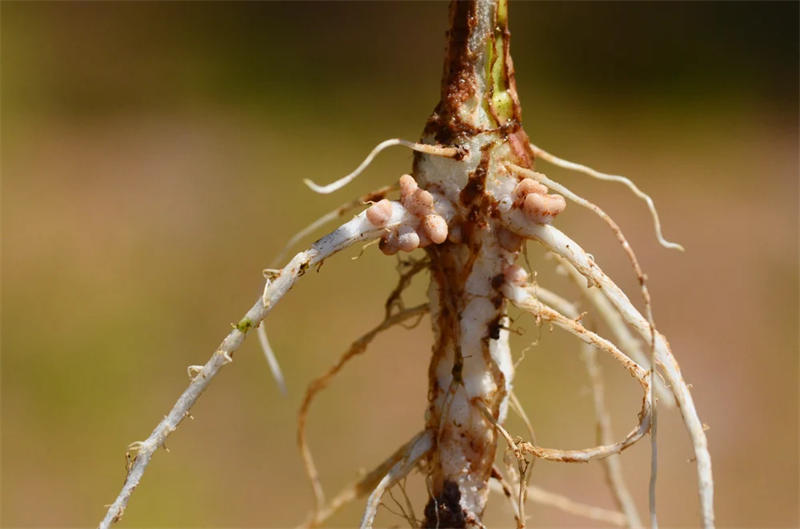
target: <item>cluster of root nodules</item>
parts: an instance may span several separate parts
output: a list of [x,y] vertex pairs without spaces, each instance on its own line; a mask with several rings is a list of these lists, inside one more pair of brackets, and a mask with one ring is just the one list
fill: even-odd
[[561,195],[553,194],[548,194],[548,188],[539,182],[530,178],[524,178],[519,183],[514,190],[515,206],[521,208],[524,213],[531,221],[543,224],[550,223],[554,217],[563,211],[566,206],[566,201]]
[[[381,239],[379,246],[382,252],[387,255],[394,255],[399,251],[408,252],[434,244],[439,244],[445,241],[448,235],[448,226],[446,220],[435,212],[433,195],[429,192],[418,187],[417,183],[411,175],[402,175],[399,181],[401,195],[400,200],[402,204],[417,220],[414,224],[404,224],[387,232]],[[391,215],[392,210],[390,201],[383,199],[370,207],[366,213],[368,220],[374,225],[380,227],[385,226]]]

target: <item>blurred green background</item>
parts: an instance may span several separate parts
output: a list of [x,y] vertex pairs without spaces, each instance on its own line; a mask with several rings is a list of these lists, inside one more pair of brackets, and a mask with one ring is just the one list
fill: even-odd
[[[292,234],[318,215],[409,170],[412,155],[402,150],[387,152],[354,184],[333,196],[315,196],[302,185],[302,177],[327,182],[353,169],[374,144],[388,137],[416,138],[437,99],[447,13],[446,3],[2,3],[2,526],[93,526],[121,488],[126,444],[145,438],[187,384],[186,366],[201,363],[261,291],[261,272]],[[709,431],[717,488],[717,518],[723,527],[796,527],[798,523],[798,3],[516,3],[511,6],[512,49],[528,133],[534,142],[560,155],[633,177],[659,204],[666,236],[687,246],[683,255],[657,247],[645,207],[620,185],[596,182],[540,164],[539,168],[606,208],[626,231],[648,272],[658,324],[670,339]],[[271,338],[286,374],[290,395],[281,397],[252,338],[194,408],[193,415],[168,441],[170,452],[157,453],[120,527],[288,527],[302,521],[313,502],[295,445],[296,412],[306,384],[336,359],[350,341],[379,322],[383,301],[396,280],[395,262],[371,248],[357,261],[354,248],[303,279],[268,318]],[[423,425],[430,337],[427,318],[415,331],[395,330],[377,339],[367,355],[353,362],[311,410],[310,435],[326,489],[332,493],[401,445]],[[591,398],[575,341],[519,318],[528,335],[514,338],[517,353],[538,338],[518,372],[517,389],[545,446],[584,447],[594,440]],[[693,526],[699,518],[690,446],[676,410],[661,412],[659,506],[664,527]],[[557,220],[636,298],[633,276],[611,233],[598,220],[572,206]],[[533,470],[536,485],[611,508],[600,465],[539,464]],[[614,423],[619,435],[632,427],[640,398],[628,375],[604,362]],[[623,463],[639,506],[645,511],[648,451],[644,443],[626,452]],[[576,295],[534,244],[529,255],[541,282],[570,296]],[[592,522],[531,505],[532,526],[589,526]],[[494,527],[512,525],[505,503],[495,496],[487,516]],[[333,526],[353,526],[360,516],[361,501],[331,520]],[[403,521],[382,510],[380,524],[402,526]],[[425,279],[417,281],[408,301],[423,298]],[[421,488],[417,479],[415,505],[422,510]]]

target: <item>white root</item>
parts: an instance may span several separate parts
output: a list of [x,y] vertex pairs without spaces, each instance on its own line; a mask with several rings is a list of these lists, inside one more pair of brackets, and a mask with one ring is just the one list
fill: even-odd
[[285,396],[287,393],[287,388],[283,374],[276,356],[269,342],[265,328],[265,324],[262,322],[257,328],[257,334],[259,342],[270,369],[271,373],[277,384],[281,393]]
[[[346,212],[364,204],[374,197],[383,196],[394,188],[394,186],[386,186],[347,203],[324,215],[293,236],[273,261],[272,266],[283,259],[288,250],[300,240],[320,227],[337,218],[343,216]],[[282,394],[287,394],[285,381],[277,358],[269,343],[264,324],[258,326],[257,333],[261,347],[271,372]],[[381,203],[387,206],[387,216],[386,223],[391,218],[393,207],[391,202],[383,199]],[[370,209],[366,209],[366,215],[368,220],[377,227],[385,227],[385,222],[378,225],[370,219]]]
[[375,191],[367,194],[356,199],[344,204],[333,210],[323,215],[291,237],[271,263],[273,267],[282,262],[289,250],[297,244],[301,240],[323,226],[336,219],[343,216],[349,211],[353,210],[378,197],[382,197],[396,188],[396,186],[385,186]]
[[[637,276],[645,307],[645,312],[650,328],[650,342],[651,360],[649,364],[651,368],[651,378],[654,378],[654,360],[655,350],[653,346],[656,329],[652,308],[651,298],[646,283],[646,277],[631,246],[616,222],[599,207],[544,175],[509,163],[512,169],[519,173],[547,186],[563,195],[568,199],[588,209],[598,215],[612,229],[626,254]],[[649,502],[651,525],[653,529],[657,526],[656,509],[657,449],[657,404],[653,395],[655,384],[650,384],[650,399],[653,404],[653,408],[651,420],[651,468],[649,492]]]
[[[559,255],[569,262],[594,285],[599,287],[627,323],[646,339],[650,337],[651,329],[649,323],[632,304],[622,290],[607,276],[587,253],[574,241],[553,226],[532,223],[519,211],[512,210],[503,216],[507,228],[521,236],[536,240],[549,250]],[[705,528],[714,527],[713,499],[713,479],[710,455],[703,425],[699,418],[689,389],[681,374],[679,366],[670,349],[668,342],[662,334],[656,332],[654,345],[657,363],[659,364],[680,408],[686,426],[692,442],[697,468],[702,519]]]
[[[653,345],[656,327],[653,315],[651,299],[646,283],[646,277],[631,246],[615,221],[598,206],[574,193],[564,186],[554,181],[543,174],[526,169],[513,164],[509,164],[510,168],[520,174],[539,183],[547,186],[574,202],[598,215],[613,231],[630,262],[638,279],[645,307],[645,311],[650,327],[651,361],[647,363],[653,368],[655,351]],[[651,420],[651,469],[649,502],[652,528],[657,525],[655,503],[655,492],[657,472],[657,406],[653,395],[655,384],[650,384],[650,399],[653,404],[653,408]],[[654,379],[654,372],[650,375]]]
[[662,233],[660,220],[652,198],[638,188],[635,183],[626,177],[619,175],[614,175],[603,173],[585,165],[565,160],[552,154],[533,144],[530,144],[536,158],[542,159],[557,166],[567,169],[583,173],[597,179],[622,183],[641,199],[645,201],[653,219],[656,234],[659,244],[666,248],[684,251],[683,246],[677,243],[671,242],[665,239]]
[[[648,503],[650,518],[650,529],[657,529],[658,525],[656,509],[656,497],[657,461],[657,445],[656,441],[657,435],[657,410],[654,405],[652,420],[651,435],[651,446],[650,477],[648,489],[649,493],[649,503]],[[651,376],[654,370],[651,370]],[[652,394],[652,385],[651,392]]]
[[371,529],[384,492],[411,472],[433,447],[433,432],[426,430],[414,437],[407,447],[403,455],[382,478],[370,495],[367,501],[367,505],[360,525],[360,529]]
[[[536,299],[569,317],[573,319],[579,319],[581,315],[578,310],[577,304],[569,301],[555,292],[544,288],[535,283],[530,285],[527,289]],[[642,362],[634,359],[637,363],[642,364]]]
[[645,395],[637,424],[620,442],[600,445],[586,449],[568,450],[545,448],[525,442],[516,444],[522,451],[547,460],[569,462],[586,462],[596,459],[601,459],[621,452],[642,438],[649,429],[652,409],[651,395],[649,391],[650,381],[649,372],[621,352],[614,344],[585,328],[578,322],[545,305],[535,298],[527,289],[511,285],[504,285],[503,290],[504,295],[519,307],[530,312],[538,318],[550,322],[572,334],[581,340],[608,353],[625,367],[628,372],[639,382]]
[[[620,349],[642,366],[649,369],[652,364],[648,355],[643,351],[642,342],[633,335],[625,322],[600,289],[588,287],[586,279],[574,266],[556,254],[551,254],[562,266],[558,268],[568,276],[580,290],[583,297],[590,302],[613,335]],[[660,406],[664,406],[671,409],[675,407],[675,401],[670,389],[665,386],[663,378],[657,376],[655,382],[654,388]],[[567,313],[545,297],[546,293],[543,288],[536,286],[536,293],[541,300],[562,312]]]
[[[109,508],[99,527],[105,529],[121,518],[134,490],[138,485],[155,451],[164,445],[167,438],[189,414],[190,409],[221,368],[232,361],[232,355],[242,344],[248,331],[261,322],[275,305],[304,273],[310,267],[320,263],[335,253],[358,242],[379,237],[383,234],[383,228],[377,228],[367,221],[366,214],[363,212],[313,244],[310,249],[299,253],[282,269],[274,274],[267,280],[264,292],[235,327],[225,338],[201,370],[195,370],[195,376],[169,412],[145,441],[138,442],[122,490]],[[390,223],[396,225],[411,219],[400,203],[394,203]]]
[[[681,246],[664,239],[654,202],[627,178],[601,173],[583,165],[563,160],[531,145],[523,129],[508,41],[508,14],[505,0],[477,0],[467,3],[453,2],[441,102],[427,123],[422,144],[395,138],[378,143],[353,172],[325,186],[307,179],[303,182],[315,193],[328,194],[343,188],[364,172],[381,151],[396,145],[416,151],[413,175],[400,177],[400,202],[392,202],[381,196],[371,207],[292,258],[283,269],[270,271],[261,297],[225,339],[206,365],[190,367],[191,385],[147,440],[129,445],[129,470],[123,490],[100,525],[105,528],[120,518],[154,451],[163,445],[222,366],[230,362],[250,329],[256,328],[271,371],[285,392],[285,383],[262,322],[271,309],[305,272],[347,246],[372,240],[388,255],[425,248],[432,277],[429,304],[405,310],[399,295],[407,281],[405,275],[387,303],[385,321],[354,343],[329,371],[311,383],[301,408],[298,424],[298,441],[317,502],[308,526],[317,525],[350,500],[369,492],[360,528],[372,529],[384,494],[416,468],[425,468],[430,497],[423,526],[453,525],[481,528],[499,436],[507,442],[520,466],[515,470],[509,457],[509,477],[518,474],[519,494],[514,508],[519,529],[525,528],[525,496],[570,512],[617,524],[641,525],[623,486],[615,482],[612,461],[607,465],[610,483],[625,514],[590,507],[527,485],[530,466],[536,458],[567,462],[584,462],[616,456],[650,432],[652,445],[650,493],[651,523],[655,528],[656,430],[655,369],[659,365],[671,385],[690,434],[697,461],[704,526],[713,527],[713,483],[705,435],[690,394],[664,337],[656,331],[644,273],[618,225],[599,208],[545,176],[508,163],[532,164],[533,154],[549,162],[605,180],[622,182],[647,203],[660,245],[681,250]],[[310,403],[351,358],[363,352],[380,330],[431,310],[435,343],[429,370],[429,393],[425,428],[371,473],[327,503],[306,439],[305,426]],[[600,432],[597,447],[567,450],[540,447],[523,409],[511,392],[514,370],[508,340],[507,300],[574,335],[587,345],[585,362],[590,373]],[[525,238],[538,240],[590,281],[621,316],[621,326],[629,325],[651,344],[649,371],[608,340],[585,327],[575,306],[553,295],[548,297],[557,310],[534,296],[522,268],[515,264]],[[549,224],[566,207],[565,197],[597,213],[613,230],[629,258],[642,288],[645,317],[575,242]],[[594,350],[610,353],[641,384],[644,394],[636,425],[621,441],[613,442]],[[531,432],[531,443],[514,438],[503,428],[510,397]],[[349,204],[323,216],[291,239],[290,245],[346,211]],[[503,492],[509,497],[511,489],[497,471]],[[510,169],[530,177],[520,183]],[[414,265],[409,277],[426,264]]]
[[631,246],[615,221],[599,207],[593,203],[574,193],[564,186],[554,181],[543,174],[523,168],[513,164],[508,164],[509,167],[519,174],[543,184],[581,206],[586,208],[598,215],[613,231],[630,262],[639,281],[647,317],[651,327],[656,328],[653,320],[651,299],[646,284],[646,277]]
[[367,156],[364,160],[354,171],[343,177],[327,185],[319,185],[308,179],[304,179],[304,183],[312,190],[317,193],[324,194],[328,194],[336,191],[344,187],[362,173],[371,163],[378,154],[385,149],[392,146],[405,146],[415,151],[438,156],[453,158],[459,154],[458,148],[423,144],[395,138],[386,140],[378,144]]
[[326,387],[330,381],[344,366],[349,360],[365,351],[367,347],[378,334],[413,317],[421,316],[428,312],[428,304],[423,305],[403,310],[391,316],[387,316],[380,324],[352,343],[349,348],[331,368],[310,383],[307,390],[298,415],[297,432],[297,438],[307,475],[312,486],[316,502],[313,516],[314,520],[325,505],[325,497],[317,469],[307,441],[306,430],[307,415],[311,404],[315,396]]
[[262,299],[263,307],[269,307],[272,295],[282,296],[293,284],[298,277],[304,274],[309,267],[319,264],[327,257],[347,247],[359,242],[375,239],[383,235],[385,228],[395,227],[414,220],[413,218],[399,202],[391,202],[392,206],[391,216],[385,227],[379,227],[372,224],[367,218],[365,211],[361,213],[329,234],[315,242],[310,249],[296,255],[280,273],[272,273],[271,278],[267,281]]

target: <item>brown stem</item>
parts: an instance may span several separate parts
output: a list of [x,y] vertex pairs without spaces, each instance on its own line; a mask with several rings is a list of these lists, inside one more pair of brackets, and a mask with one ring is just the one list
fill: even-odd
[[451,0],[450,12],[441,88],[441,99],[427,125],[423,136],[434,138],[437,143],[447,145],[459,144],[469,137],[490,130],[499,130],[507,136],[512,149],[522,164],[530,168],[533,158],[527,136],[521,126],[521,107],[516,88],[515,73],[510,51],[510,33],[508,25],[508,0]]

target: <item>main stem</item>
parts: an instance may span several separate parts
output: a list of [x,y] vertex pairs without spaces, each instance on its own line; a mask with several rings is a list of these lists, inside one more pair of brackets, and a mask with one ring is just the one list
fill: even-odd
[[481,527],[498,438],[495,424],[503,424],[513,377],[513,363],[510,358],[505,299],[501,290],[521,248],[521,240],[505,231],[497,221],[498,197],[510,195],[518,180],[509,177],[503,165],[509,161],[530,168],[533,156],[520,121],[521,115],[510,56],[506,0],[452,1],[440,101],[425,127],[422,142],[459,147],[466,154],[463,160],[451,160],[420,154],[415,159],[414,176],[420,187],[446,197],[456,208],[447,242],[427,247],[431,260],[432,280],[429,293],[435,342],[429,372],[429,387],[426,429],[435,433],[434,447],[428,458],[431,498],[425,510],[424,527]]

